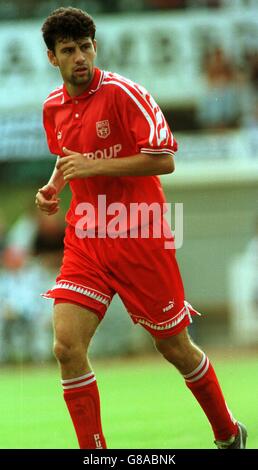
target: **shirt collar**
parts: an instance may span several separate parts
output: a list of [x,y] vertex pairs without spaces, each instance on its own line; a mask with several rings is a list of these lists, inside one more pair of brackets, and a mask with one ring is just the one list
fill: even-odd
[[84,92],[79,95],[72,97],[69,95],[67,90],[65,84],[63,84],[63,98],[62,103],[66,103],[66,102],[74,100],[78,100],[86,98],[96,92],[101,86],[103,80],[104,72],[99,69],[95,66],[93,74],[93,78],[89,86]]

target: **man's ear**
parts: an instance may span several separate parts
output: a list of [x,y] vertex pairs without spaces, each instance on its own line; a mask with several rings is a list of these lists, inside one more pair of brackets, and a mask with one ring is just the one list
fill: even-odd
[[93,46],[96,54],[97,52],[97,42],[95,38],[92,42],[93,42]]
[[57,67],[58,65],[57,59],[53,51],[49,50],[47,50],[47,53],[49,61],[53,66]]

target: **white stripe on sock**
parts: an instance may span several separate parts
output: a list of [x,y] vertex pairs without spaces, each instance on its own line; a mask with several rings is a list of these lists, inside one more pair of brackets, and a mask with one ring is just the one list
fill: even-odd
[[182,376],[186,379],[190,378],[200,371],[204,365],[205,361],[206,361],[206,357],[205,353],[203,353],[203,357],[199,365],[195,370],[190,373]]
[[202,372],[195,377],[191,379],[186,379],[186,382],[195,382],[203,377],[206,373],[209,367],[209,360],[207,357],[207,362],[205,366],[205,367]]
[[95,374],[93,373],[95,372],[91,372],[89,373],[88,373],[79,377],[74,378],[70,379],[65,379],[61,380],[61,383],[64,384],[68,384],[73,382],[77,382],[77,381],[85,379]]
[[63,385],[63,389],[66,390],[75,388],[84,387],[86,385],[88,385],[93,382],[96,381],[95,375],[94,377],[88,380],[77,384],[71,385]]

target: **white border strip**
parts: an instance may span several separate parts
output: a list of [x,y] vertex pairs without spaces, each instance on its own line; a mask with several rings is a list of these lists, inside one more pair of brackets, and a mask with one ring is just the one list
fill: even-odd
[[61,92],[60,92],[56,94],[51,96],[44,101],[44,103],[46,103],[51,100],[59,96],[63,95],[63,91]]
[[161,149],[157,149],[145,148],[141,148],[140,151],[140,153],[160,154],[168,154],[174,156],[175,156],[175,153],[170,149],[165,149],[167,148]]

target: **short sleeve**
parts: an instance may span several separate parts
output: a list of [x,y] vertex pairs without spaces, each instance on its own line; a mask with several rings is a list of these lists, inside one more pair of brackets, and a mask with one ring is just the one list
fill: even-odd
[[124,86],[125,95],[124,120],[128,126],[128,130],[135,141],[137,153],[148,153],[160,155],[165,154],[169,154],[173,156],[177,150],[178,146],[162,112],[160,108],[151,95],[141,86],[134,84],[129,86]]
[[51,154],[57,155],[61,152],[60,151],[55,133],[55,127],[48,114],[47,109],[45,106],[43,109],[43,123],[46,135],[47,143]]

